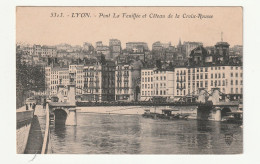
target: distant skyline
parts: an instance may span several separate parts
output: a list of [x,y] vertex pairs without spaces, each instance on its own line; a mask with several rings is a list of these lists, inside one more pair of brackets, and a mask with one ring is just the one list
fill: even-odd
[[[23,45],[27,45],[34,46],[32,45],[51,46],[55,46],[59,45],[66,44],[70,45],[74,47],[75,46],[79,46],[83,47],[83,44],[86,42],[91,44],[95,47],[96,46],[96,42],[101,41],[102,41],[103,45],[105,46],[109,46],[109,41],[110,40],[106,41],[99,40],[95,42],[94,43],[86,41],[81,44],[76,44],[64,43],[52,44],[54,45],[46,44],[31,43],[21,42],[16,42],[18,43],[22,43]],[[199,41],[186,41],[181,39],[181,43],[183,44],[185,42],[199,42],[203,43],[204,48],[205,47],[210,46],[215,46],[215,45],[216,43],[222,41],[220,40],[215,43],[215,44],[211,45],[205,45],[203,42]],[[152,49],[152,44],[158,41],[160,40],[158,40],[156,41],[155,41],[150,45],[149,46],[148,42],[144,41],[129,41],[130,42],[143,42],[147,43],[149,49]],[[121,42],[121,46],[122,48],[126,48],[126,44],[122,44],[122,42],[123,41],[119,39],[117,40],[120,40]],[[179,42],[179,41],[178,39],[178,43],[174,44],[171,41],[171,45],[175,47],[177,47]],[[229,46],[232,47],[238,45],[243,45],[241,44],[235,44],[237,45],[233,45]],[[170,41],[169,42],[165,42],[159,41],[162,43],[169,43]],[[223,40],[223,42],[228,42],[230,44],[228,41]],[[127,42],[123,42],[125,43],[128,43],[128,40]],[[118,38],[111,38],[114,39],[116,39]]]
[[[72,45],[78,45],[82,46],[84,42],[88,42],[95,46],[96,41],[102,41],[104,45],[108,45],[110,39],[119,39],[124,49],[126,42],[146,42],[151,50],[153,42],[159,41],[163,43],[171,42],[173,46],[177,45],[180,38],[181,41],[202,42],[204,46],[214,46],[217,42],[221,41],[221,32],[223,32],[223,41],[228,42],[231,46],[238,45],[243,45],[243,28],[242,7],[17,7],[16,24],[16,41],[29,44],[54,45],[65,43]],[[155,18],[149,19],[111,18],[98,18],[99,13],[129,13],[130,15],[133,13],[144,14],[157,13],[161,15],[168,15],[169,13],[182,15],[183,14],[204,14],[213,15],[212,19],[164,19]],[[73,18],[69,17],[59,18],[51,18],[50,14],[55,11],[57,13],[61,12],[65,15],[69,15],[73,12],[88,12],[93,16],[90,18]]]

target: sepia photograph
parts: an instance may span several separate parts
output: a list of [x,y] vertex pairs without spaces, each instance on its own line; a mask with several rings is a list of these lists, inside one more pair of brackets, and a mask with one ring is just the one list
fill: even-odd
[[16,117],[16,142],[16,154],[150,154],[154,155],[163,154],[171,155],[176,154],[244,154],[243,133],[244,129],[243,114],[243,7],[239,6],[219,7],[215,6],[201,7],[125,7],[121,6],[113,7],[74,7],[48,6],[42,7],[16,6]]

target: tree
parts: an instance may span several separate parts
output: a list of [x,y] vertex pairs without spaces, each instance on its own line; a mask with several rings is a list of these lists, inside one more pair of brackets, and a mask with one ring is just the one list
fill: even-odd
[[174,66],[172,62],[169,63],[169,67],[170,69],[174,68]]
[[157,59],[159,60],[156,60],[156,66],[159,70],[160,69],[162,68],[162,64],[161,59]]
[[31,91],[44,91],[45,89],[45,75],[44,68],[40,66],[34,65],[28,65],[24,62],[23,64],[21,61],[21,57],[23,54],[23,52],[18,48],[17,47],[16,56],[16,93],[17,99],[16,103],[17,107],[18,108],[24,105],[24,103],[27,97]]

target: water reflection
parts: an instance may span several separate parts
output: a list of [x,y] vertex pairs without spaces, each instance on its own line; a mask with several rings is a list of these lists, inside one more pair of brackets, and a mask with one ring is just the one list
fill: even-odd
[[[51,142],[55,153],[102,154],[172,154],[223,154],[242,153],[242,129],[238,126],[230,124],[226,124],[219,122],[208,121],[184,120],[173,121],[165,120],[158,120],[143,118],[139,115],[94,114],[80,113],[78,116],[78,126],[68,126],[56,125],[51,128]],[[226,135],[229,131],[231,135]]]
[[54,133],[56,137],[57,135],[58,139],[63,140],[64,140],[64,139],[66,135],[66,128],[65,124],[55,124],[54,127]]

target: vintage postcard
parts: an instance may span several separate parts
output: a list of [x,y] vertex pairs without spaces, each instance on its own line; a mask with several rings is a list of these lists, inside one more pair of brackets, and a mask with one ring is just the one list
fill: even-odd
[[237,7],[63,7],[33,7],[17,6],[16,11],[16,147],[17,154],[243,154],[243,149],[243,7]]

